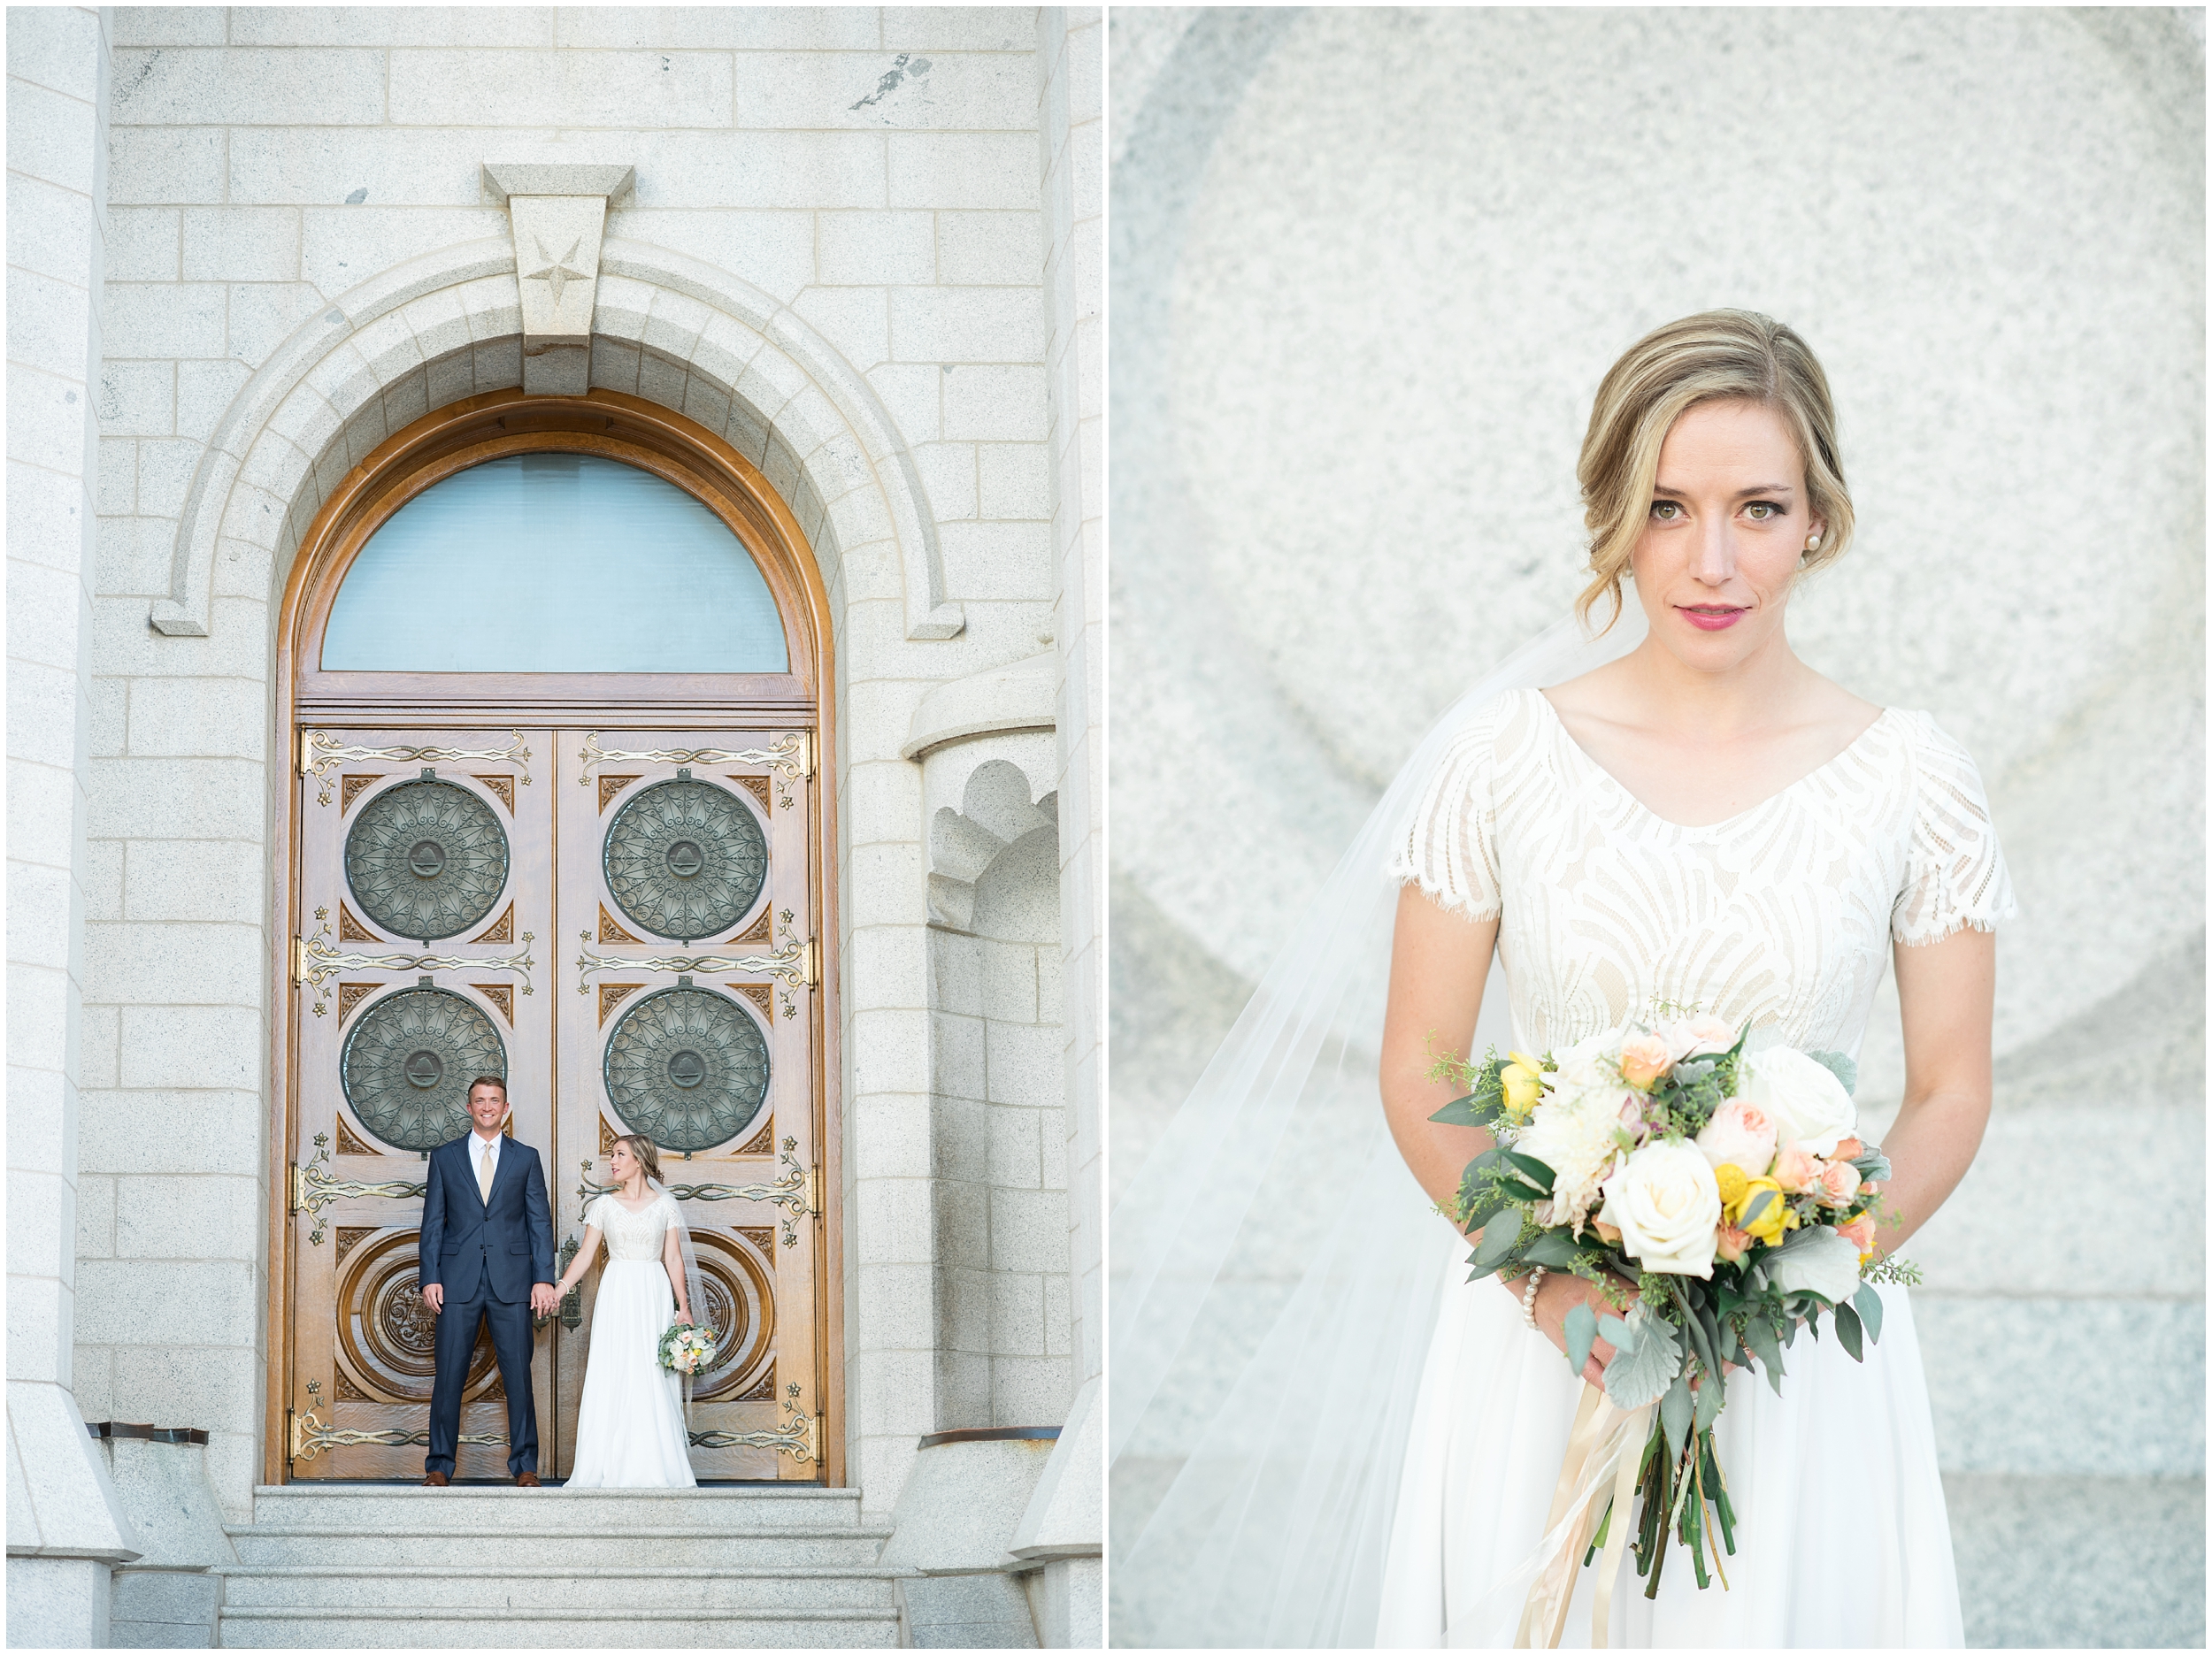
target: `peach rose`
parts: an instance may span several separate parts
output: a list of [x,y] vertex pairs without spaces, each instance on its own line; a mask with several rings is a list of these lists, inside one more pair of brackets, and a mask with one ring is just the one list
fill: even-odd
[[1839,1209],[1847,1207],[1856,1197],[1861,1181],[1856,1169],[1845,1161],[1838,1160],[1827,1163],[1819,1174],[1815,1198],[1824,1206]]
[[1735,1045],[1738,1031],[1723,1018],[1700,1014],[1668,1025],[1661,1031],[1678,1061],[1692,1057],[1724,1054]]
[[1621,1073],[1627,1084],[1641,1091],[1647,1091],[1667,1072],[1673,1060],[1667,1042],[1657,1035],[1645,1034],[1632,1037],[1624,1042],[1620,1056]]
[[1715,1254],[1721,1261],[1732,1263],[1739,1261],[1749,1248],[1753,1239],[1747,1231],[1724,1223],[1718,1230]]
[[1813,1185],[1819,1176],[1819,1161],[1801,1144],[1793,1142],[1778,1149],[1774,1158],[1770,1174],[1780,1188],[1791,1193],[1801,1193]]
[[1621,1231],[1613,1225],[1596,1220],[1594,1227],[1601,1240],[1609,1246],[1618,1246],[1621,1239]]
[[1871,1256],[1876,1235],[1876,1221],[1871,1214],[1863,1214],[1848,1222],[1835,1227],[1838,1233],[1852,1242],[1859,1251],[1860,1262],[1863,1263]]
[[1778,1135],[1774,1124],[1760,1108],[1740,1097],[1724,1101],[1694,1140],[1709,1163],[1717,1168],[1724,1162],[1738,1167],[1747,1177],[1764,1176],[1774,1154]]
[[1838,1161],[1855,1161],[1865,1153],[1865,1147],[1862,1140],[1855,1137],[1848,1137],[1839,1140],[1832,1158]]

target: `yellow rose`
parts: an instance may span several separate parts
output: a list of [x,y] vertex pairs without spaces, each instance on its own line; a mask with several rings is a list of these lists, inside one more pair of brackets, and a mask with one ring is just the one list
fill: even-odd
[[1715,1168],[1715,1174],[1720,1197],[1724,1206],[1733,1206],[1741,1200],[1749,1180],[1742,1169],[1732,1162],[1724,1161]]
[[[1786,1230],[1796,1226],[1796,1214],[1786,1207],[1780,1186],[1771,1177],[1746,1178],[1740,1196],[1728,1206],[1724,1215],[1729,1224],[1745,1230],[1750,1237],[1770,1244],[1778,1241]],[[1754,1220],[1745,1222],[1744,1214],[1762,1191],[1770,1192],[1772,1198]]]
[[1540,1060],[1515,1051],[1509,1054],[1510,1061],[1502,1070],[1501,1078],[1507,1111],[1517,1119],[1527,1120],[1542,1096],[1541,1068]]

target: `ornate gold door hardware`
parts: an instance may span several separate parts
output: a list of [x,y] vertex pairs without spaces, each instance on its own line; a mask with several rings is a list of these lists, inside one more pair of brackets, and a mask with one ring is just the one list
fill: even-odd
[[329,1161],[328,1135],[317,1134],[318,1152],[306,1165],[293,1164],[289,1210],[294,1214],[308,1213],[314,1222],[309,1237],[311,1245],[321,1245],[325,1237],[323,1209],[335,1200],[375,1196],[398,1199],[419,1199],[426,1192],[426,1184],[398,1181],[371,1183],[332,1178],[326,1168]]
[[580,751],[579,785],[588,785],[593,770],[602,763],[637,762],[657,764],[728,763],[768,766],[787,780],[810,781],[815,774],[815,742],[811,731],[784,733],[772,747],[725,749],[707,747],[639,750],[603,749],[597,745],[602,731],[586,732]]
[[[803,1167],[793,1155],[797,1140],[787,1138],[780,1161],[787,1169],[785,1176],[773,1184],[755,1183],[741,1184],[667,1183],[666,1189],[678,1201],[718,1201],[734,1199],[764,1202],[789,1209],[781,1219],[784,1245],[796,1245],[795,1223],[809,1217],[821,1218],[819,1169]],[[578,1191],[579,1201],[587,1202],[615,1188],[592,1182],[593,1159],[583,1160]]]
[[[319,1454],[334,1449],[370,1445],[396,1447],[428,1446],[428,1429],[411,1431],[397,1429],[370,1431],[335,1429],[322,1422],[311,1409],[303,1414],[288,1409],[289,1455],[295,1461],[311,1461]],[[460,1434],[458,1440],[463,1445],[504,1446],[509,1439],[504,1432]]]
[[590,952],[591,931],[580,932],[584,946],[577,962],[580,970],[579,994],[588,993],[590,985],[582,979],[592,974],[611,970],[667,973],[740,973],[768,976],[792,987],[812,988],[818,984],[818,947],[812,939],[790,944],[772,955],[722,956],[709,954],[694,955],[630,956],[595,955]]
[[404,744],[374,747],[342,744],[320,730],[302,730],[299,734],[298,762],[301,775],[312,778],[319,783],[318,805],[330,804],[329,772],[340,763],[415,764],[479,761],[495,763],[512,762],[517,766],[520,785],[530,785],[528,762],[532,755],[519,730],[511,732],[512,739],[508,747],[495,750]]
[[803,1464],[820,1459],[820,1415],[804,1413],[797,1399],[801,1388],[795,1383],[787,1386],[788,1394],[783,1406],[790,1416],[782,1429],[739,1433],[719,1431],[689,1432],[689,1442],[694,1448],[724,1449],[736,1447],[766,1448],[788,1456],[796,1463]]
[[[519,992],[526,996],[534,992],[528,976],[534,962],[528,945],[534,941],[534,932],[521,932],[522,950],[511,955],[481,957],[398,954],[380,955],[338,952],[328,940],[329,927],[326,922],[313,937],[295,939],[293,982],[315,990],[314,1015],[325,1015],[330,981],[343,972],[371,970],[422,972],[465,969],[473,972],[517,971],[523,978]],[[318,908],[317,918],[327,922],[327,910]]]

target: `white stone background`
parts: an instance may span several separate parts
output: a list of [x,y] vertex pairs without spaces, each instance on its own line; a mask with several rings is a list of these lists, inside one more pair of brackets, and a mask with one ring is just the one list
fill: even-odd
[[[1975,1169],[1910,1250],[1928,1271],[1919,1315],[1975,1637],[1981,1642],[2202,1638],[2203,26],[2200,10],[1219,11],[1117,10],[1110,38],[1113,338],[1113,1184],[1125,1184],[1301,906],[1427,723],[1468,680],[1563,612],[1582,582],[1573,464],[1595,385],[1619,351],[1663,320],[1724,303],[1769,311],[1801,331],[1830,373],[1860,527],[1847,559],[1793,603],[1792,636],[1811,663],[1876,701],[1929,709],[1979,761],[2023,907],[2001,939],[1996,1114]],[[2131,1190],[2128,1224],[2053,1223],[2050,1147],[2085,1129]],[[1863,1095],[1880,1124],[1902,1085],[1893,990],[1886,989],[1864,1053]],[[2124,1540],[2033,1520],[2054,1506],[2136,1512]],[[2139,1597],[2116,1617],[2082,1582],[2108,1564]],[[2062,1576],[2080,1587],[2065,1605],[2006,1589]]]
[[[931,1416],[929,1336],[894,1312],[904,1266],[930,1265],[931,1085],[921,773],[898,749],[929,686],[1052,647],[1061,657],[1062,856],[1096,891],[1098,702],[1099,566],[1100,22],[1095,11],[1012,9],[143,9],[65,13],[112,42],[60,59],[82,84],[44,89],[40,35],[10,17],[10,185],[11,563],[12,1059],[47,1077],[48,1167],[31,1132],[12,1130],[12,1211],[13,1360],[48,1357],[83,1415],[207,1427],[209,1474],[232,1521],[244,1520],[261,1453],[269,963],[284,944],[270,917],[269,795],[287,784],[268,669],[283,557],[227,546],[204,640],[150,632],[148,603],[169,594],[179,515],[207,439],[255,370],[344,295],[403,261],[508,232],[479,170],[487,159],[617,160],[637,169],[606,230],[727,271],[802,320],[879,399],[919,475],[964,632],[941,642],[905,637],[900,565],[879,546],[825,571],[838,608],[843,1008],[848,1437],[851,1480],[887,1512]],[[1093,993],[1065,1021],[1070,1162],[1096,1179],[1097,916],[1063,916],[1071,980],[1087,969]],[[1096,1198],[1040,1215],[1069,1236],[1076,1386],[1098,1371]],[[72,379],[98,414],[97,456],[74,461],[65,414],[24,400]],[[65,480],[75,466],[91,489],[97,546],[79,563]],[[73,1375],[68,1249],[42,1276],[35,1213],[74,1239]],[[61,981],[81,934],[81,1024],[18,958]],[[478,350],[471,394],[513,382],[512,346]],[[81,1064],[81,1133],[69,1132],[70,1063]],[[75,671],[82,695],[46,696],[45,677]],[[76,270],[43,271],[52,248],[74,249]]]

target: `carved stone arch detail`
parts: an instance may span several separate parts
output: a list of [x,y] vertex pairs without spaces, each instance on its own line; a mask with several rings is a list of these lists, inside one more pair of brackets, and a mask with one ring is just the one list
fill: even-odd
[[1020,765],[1006,758],[986,758],[967,777],[959,809],[941,806],[933,814],[929,836],[928,908],[931,924],[963,932],[973,929],[979,890],[995,868],[1039,832],[1056,834],[1056,792],[1033,800],[1031,781]]
[[[172,636],[205,636],[227,566],[230,595],[271,597],[316,515],[349,471],[392,435],[424,416],[464,399],[524,386],[521,315],[512,245],[497,237],[438,249],[371,278],[309,318],[253,373],[217,424],[190,481],[173,554],[170,595],[151,607],[153,630]],[[964,629],[960,605],[947,601],[933,517],[907,442],[867,379],[786,304],[726,272],[648,243],[611,236],[603,244],[590,383],[668,406],[706,426],[755,464],[788,504],[834,588],[846,586],[840,566],[866,548],[892,548],[901,571],[907,638],[948,639]]]

